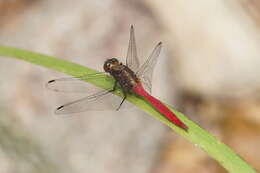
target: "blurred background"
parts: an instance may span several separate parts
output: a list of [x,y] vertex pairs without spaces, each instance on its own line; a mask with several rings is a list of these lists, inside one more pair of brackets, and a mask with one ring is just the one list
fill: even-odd
[[[31,50],[66,59],[101,71],[105,58],[117,57],[124,62],[128,44],[130,24],[135,26],[138,53],[141,63],[145,60],[158,42],[162,41],[164,46],[154,73],[153,86],[153,95],[170,104],[229,145],[256,169],[260,171],[260,146],[260,77],[260,3],[256,0],[198,1],[156,0],[147,0],[143,1],[133,0],[124,1],[116,0],[93,1],[87,0],[0,0],[0,44]],[[47,81],[56,78],[65,77],[65,75],[48,69],[17,60],[2,57],[0,64],[0,173],[7,173],[55,173],[80,173],[84,172],[97,173],[131,173],[170,173],[175,172],[226,173],[224,169],[204,152],[173,132],[163,124],[136,108],[129,110],[98,112],[84,112],[66,119],[54,115],[55,108],[81,96],[57,94],[44,88]]]

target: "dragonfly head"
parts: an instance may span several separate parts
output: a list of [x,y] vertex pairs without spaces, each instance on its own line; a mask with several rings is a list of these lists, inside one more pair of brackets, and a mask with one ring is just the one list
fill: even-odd
[[116,66],[120,65],[119,61],[115,58],[111,58],[111,59],[106,60],[104,64],[104,68],[105,72],[111,72],[115,66]]

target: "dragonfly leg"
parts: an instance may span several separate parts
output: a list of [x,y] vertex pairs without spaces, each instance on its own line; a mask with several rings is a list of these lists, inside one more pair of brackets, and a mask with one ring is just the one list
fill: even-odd
[[123,91],[124,95],[123,100],[121,102],[119,106],[116,110],[118,111],[127,97],[127,94],[124,92]]
[[[124,95],[123,99],[120,104],[118,108],[116,110],[118,111],[122,105],[125,100],[127,96],[127,92],[123,90],[123,95]],[[117,80],[114,85],[113,89],[112,89],[108,92],[112,92],[115,91],[118,83]]]
[[115,81],[113,88],[114,89],[109,90],[109,92],[112,92],[116,90],[117,84],[119,82]]
[[117,80],[114,84],[113,89],[107,91],[110,92],[114,92],[116,89],[118,81],[117,83]]

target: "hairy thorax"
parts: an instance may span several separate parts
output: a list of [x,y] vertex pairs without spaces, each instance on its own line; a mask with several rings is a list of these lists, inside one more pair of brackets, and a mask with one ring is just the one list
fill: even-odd
[[128,91],[132,90],[132,89],[139,81],[137,77],[133,71],[126,66],[124,65],[117,65],[119,66],[115,66],[111,72],[111,74],[118,82],[124,91]]

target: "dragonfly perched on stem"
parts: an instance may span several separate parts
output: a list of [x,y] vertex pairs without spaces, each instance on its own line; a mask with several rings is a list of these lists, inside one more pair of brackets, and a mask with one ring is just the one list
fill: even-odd
[[[107,59],[104,64],[104,71],[114,77],[115,81],[114,86],[106,90],[102,90],[91,95],[87,96],[75,101],[65,104],[57,108],[55,112],[57,114],[66,114],[80,112],[90,110],[99,110],[108,105],[112,108],[119,110],[122,105],[129,94],[133,93],[143,97],[146,100],[159,112],[163,115],[169,120],[176,125],[180,127],[185,130],[189,129],[175,114],[157,99],[150,95],[152,87],[152,83],[151,82],[154,68],[159,56],[162,46],[161,42],[158,43],[154,49],[151,54],[142,66],[140,66],[137,54],[135,38],[134,28],[135,27],[131,26],[130,33],[130,37],[128,49],[126,59],[126,66],[120,62],[115,58]],[[51,80],[46,84],[47,88],[51,89],[55,91],[68,92],[88,92],[92,89],[85,90],[78,86],[83,86],[83,81],[94,80],[105,77],[103,73],[95,73],[76,78],[63,78],[59,79]],[[115,100],[112,93],[117,90],[119,86],[123,94],[123,98],[119,103],[115,103]],[[77,84],[82,83],[79,85]]]

